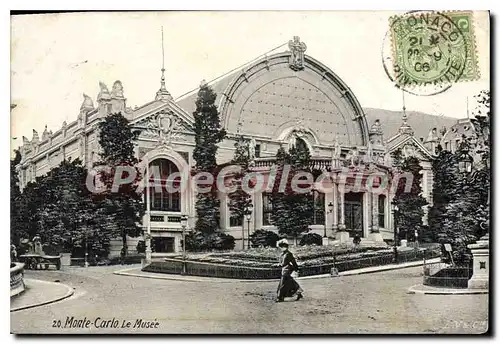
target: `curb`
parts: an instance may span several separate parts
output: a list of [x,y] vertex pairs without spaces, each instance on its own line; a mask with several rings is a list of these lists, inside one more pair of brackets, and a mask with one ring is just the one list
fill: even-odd
[[423,287],[423,284],[418,284],[408,288],[407,294],[416,294],[439,295],[468,295],[487,294],[490,292],[486,289],[452,289],[442,288],[444,289],[430,287],[426,286],[429,288],[433,288],[434,289],[425,290],[417,289]]
[[45,301],[38,303],[28,305],[10,309],[10,312],[14,312],[18,311],[37,307],[57,302],[65,299],[68,298],[74,294],[74,289],[71,287],[65,284],[53,282],[50,282],[41,280],[25,279],[26,282],[29,282],[31,280],[38,282],[49,284],[55,284],[63,286],[67,289],[67,291],[65,295],[57,297],[51,300]]
[[[206,279],[200,279],[195,276],[183,277],[180,275],[158,273],[158,276],[127,272],[132,270],[136,270],[138,268],[128,268],[119,270],[113,272],[113,274],[118,275],[143,278],[158,279],[192,282],[230,283],[243,283],[266,282],[275,282],[280,279],[261,279],[255,280],[229,279],[225,279],[210,277],[203,277]],[[408,268],[424,265],[424,260],[418,261],[395,265],[395,264],[370,268],[366,268],[341,272],[336,277],[348,276],[372,273]],[[307,276],[295,278],[298,280],[304,280],[326,278],[332,278],[331,274],[323,274],[321,275]],[[430,263],[441,260],[439,258],[425,260]]]
[[247,280],[237,279],[225,279],[214,277],[204,277],[205,279],[196,278],[197,276],[182,277],[181,275],[168,274],[158,273],[157,272],[158,276],[152,275],[145,275],[137,273],[131,273],[126,271],[135,270],[137,268],[130,268],[128,269],[124,269],[113,272],[113,274],[118,275],[144,278],[169,280],[189,282],[198,282],[221,283],[237,283],[270,282],[275,282],[280,280],[278,279],[251,279]]

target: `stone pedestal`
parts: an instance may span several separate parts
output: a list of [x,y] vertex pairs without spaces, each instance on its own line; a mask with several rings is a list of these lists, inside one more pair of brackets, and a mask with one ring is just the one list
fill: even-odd
[[64,266],[70,266],[71,264],[71,253],[61,253],[61,265]]
[[472,278],[468,282],[468,289],[489,289],[489,236],[483,237],[474,244],[467,245],[470,250],[473,256],[473,274]]
[[339,240],[341,244],[350,242],[350,240],[349,233],[346,231],[338,231],[336,234],[336,240]]
[[322,240],[322,245],[325,246],[329,245],[329,238],[327,237],[323,237]]
[[367,237],[367,241],[368,240],[376,242],[382,242],[384,241],[381,233],[377,232],[375,233],[369,233]]
[[400,241],[400,247],[407,247],[407,240],[403,239],[401,240]]

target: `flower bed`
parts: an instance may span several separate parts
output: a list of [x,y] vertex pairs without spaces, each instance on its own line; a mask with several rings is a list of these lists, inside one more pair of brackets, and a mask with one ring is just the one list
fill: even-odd
[[[248,253],[248,256],[253,256],[255,252],[207,253],[200,255],[189,255],[186,264],[187,275],[219,277],[224,278],[255,279],[265,279],[280,278],[281,271],[277,258],[277,250],[273,261],[246,260],[241,253]],[[365,252],[347,253],[343,250],[341,255],[333,255],[331,250],[323,250],[323,255],[318,258],[309,259],[304,261],[298,261],[301,276],[307,276],[330,273],[332,267],[336,267],[339,272],[367,267],[384,265],[393,263],[393,257],[392,249],[378,249],[377,251],[361,250]],[[143,271],[179,274],[182,270],[182,261],[180,256],[167,259],[162,262],[154,262],[143,269]],[[440,256],[440,250],[409,250],[399,252],[399,263],[433,258]],[[315,257],[312,253],[309,257]],[[265,257],[269,260],[269,255]]]

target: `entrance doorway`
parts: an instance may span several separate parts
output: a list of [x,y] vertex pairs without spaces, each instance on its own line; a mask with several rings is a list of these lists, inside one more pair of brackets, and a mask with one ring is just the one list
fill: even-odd
[[175,252],[175,238],[171,237],[153,237],[152,240],[152,246],[153,252],[160,253],[168,253]]
[[347,231],[349,232],[351,237],[354,237],[356,233],[361,237],[363,237],[363,193],[358,192],[358,193],[351,192],[346,194],[345,195],[344,207],[345,211],[345,223]]

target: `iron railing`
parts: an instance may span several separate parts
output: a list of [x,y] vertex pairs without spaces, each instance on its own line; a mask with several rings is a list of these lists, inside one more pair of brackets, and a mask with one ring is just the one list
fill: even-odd
[[[281,268],[271,267],[250,267],[226,264],[191,261],[187,260],[184,264],[186,264],[186,272],[188,275],[212,277],[227,278],[250,279],[271,279],[280,278],[281,274]],[[362,268],[392,264],[394,261],[394,255],[390,253],[371,257],[365,257],[357,259],[351,259],[340,261],[335,261],[330,264],[312,265],[305,265],[300,267],[300,276],[308,276],[331,273],[332,268],[336,268],[339,272]],[[162,262],[153,262],[149,265],[143,268],[143,271],[173,274],[181,274],[183,270],[183,262],[181,259],[169,258],[165,258]],[[407,250],[399,253],[398,263],[429,259],[439,257],[440,252],[433,250]]]

